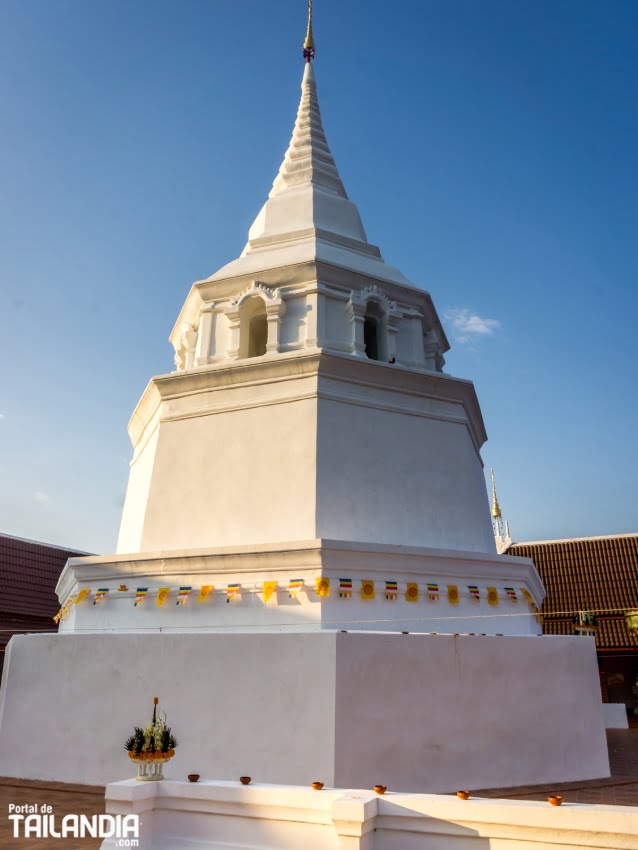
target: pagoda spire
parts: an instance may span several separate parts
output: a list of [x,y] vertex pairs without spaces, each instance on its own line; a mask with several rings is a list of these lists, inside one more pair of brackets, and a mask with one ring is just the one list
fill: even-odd
[[308,0],[308,19],[306,36],[302,48],[302,52],[306,63],[310,63],[315,56],[315,47],[312,26],[312,0]]
[[271,198],[285,190],[303,184],[321,185],[323,189],[346,198],[347,194],[341,179],[334,159],[328,144],[322,122],[313,67],[307,61],[304,72],[301,87],[301,98],[290,143],[281,166],[270,193]]
[[512,543],[509,526],[509,522],[503,520],[501,511],[496,492],[494,471],[491,467],[492,501],[491,515],[497,551],[500,554],[504,553]]
[[494,469],[491,468],[492,497],[492,516],[493,520],[498,520],[502,518],[502,513],[498,501],[496,492],[495,483]]
[[[283,160],[266,202],[249,231],[249,241],[241,256],[260,246],[287,243],[303,234],[316,236],[319,231],[323,238],[348,240],[348,246],[380,256],[378,249],[369,245],[357,208],[349,199],[324,132],[318,98],[313,65],[308,60],[305,65],[301,85],[301,97],[291,138]],[[309,31],[312,40],[311,19]]]

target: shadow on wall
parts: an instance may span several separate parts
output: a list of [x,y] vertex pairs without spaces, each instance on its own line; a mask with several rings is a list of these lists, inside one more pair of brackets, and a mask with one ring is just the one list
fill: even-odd
[[[456,822],[435,817],[429,814],[419,813],[409,804],[393,802],[392,797],[384,796],[378,799],[377,815],[372,822],[372,830],[369,834],[370,840],[359,845],[362,850],[422,850],[426,847],[430,850],[489,850],[492,846],[490,838],[482,837],[478,831]],[[463,819],[465,810],[461,808],[466,803],[459,801],[459,819]],[[448,798],[453,805],[456,801]],[[504,848],[510,846],[505,842]]]

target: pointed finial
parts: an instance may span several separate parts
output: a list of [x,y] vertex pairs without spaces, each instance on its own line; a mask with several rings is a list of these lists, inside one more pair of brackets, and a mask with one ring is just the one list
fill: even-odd
[[491,467],[492,494],[492,519],[500,519],[502,515],[501,512],[496,493],[495,484],[494,471]]
[[315,56],[315,48],[312,27],[312,0],[308,0],[308,20],[306,37],[302,47],[303,57],[308,64]]

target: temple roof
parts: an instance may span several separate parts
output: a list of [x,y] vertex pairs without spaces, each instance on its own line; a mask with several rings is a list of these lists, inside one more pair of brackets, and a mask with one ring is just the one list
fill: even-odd
[[301,87],[301,98],[291,140],[267,200],[250,228],[248,241],[240,257],[222,268],[208,280],[227,278],[310,261],[321,261],[403,286],[414,287],[400,271],[384,263],[378,248],[369,243],[356,205],[349,199],[324,133],[313,67],[308,61],[305,66]]
[[78,551],[7,535],[0,533],[0,586],[2,590],[0,597],[0,670],[2,666],[2,651],[14,633],[53,631],[57,630],[52,618],[60,607],[55,591],[56,584],[67,560],[71,557],[88,554]]
[[506,554],[532,558],[548,593],[541,610],[544,617],[544,632],[552,634],[572,634],[572,616],[579,611],[593,612],[598,619],[599,630],[596,639],[598,650],[613,650],[638,647],[638,637],[629,634],[625,620],[626,611],[638,610],[638,534],[515,543],[508,548]]

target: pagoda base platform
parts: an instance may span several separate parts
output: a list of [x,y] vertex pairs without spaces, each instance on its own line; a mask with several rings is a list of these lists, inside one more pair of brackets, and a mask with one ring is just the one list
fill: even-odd
[[250,775],[257,782],[307,785],[317,779],[334,788],[369,788],[380,782],[397,791],[441,792],[608,777],[609,768],[594,641],[583,637],[537,636],[477,636],[324,631],[311,633],[77,634],[15,636],[9,644],[0,698],[0,761],[3,776],[103,785],[135,773],[122,744],[134,725],[144,725],[150,717],[153,697],[158,696],[179,742],[175,758],[166,765],[165,776],[180,779],[195,772],[214,780]]

